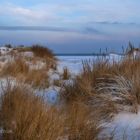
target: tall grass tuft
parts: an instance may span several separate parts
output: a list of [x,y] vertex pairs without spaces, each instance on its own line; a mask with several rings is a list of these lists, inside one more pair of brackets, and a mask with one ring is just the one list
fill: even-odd
[[40,45],[34,45],[31,47],[31,51],[36,55],[34,56],[41,57],[46,57],[53,58],[54,56],[52,52],[52,51],[47,48]]
[[[66,103],[70,103],[74,101],[81,101],[81,100],[87,103],[93,104],[93,100],[95,103],[99,102],[100,103],[95,105],[99,105],[99,106],[103,104],[108,106],[108,104],[112,104],[112,109],[110,109],[110,113],[114,113],[117,112],[116,107],[117,105],[118,110],[122,109],[123,110],[124,109],[123,104],[124,106],[128,106],[131,108],[128,110],[137,113],[138,111],[138,106],[140,103],[140,87],[139,89],[140,81],[140,72],[139,74],[140,68],[140,61],[138,58],[137,60],[125,58],[123,60],[117,63],[111,63],[107,60],[99,60],[95,62],[93,61],[87,61],[83,62],[83,69],[82,73],[75,78],[73,84],[69,85],[64,85],[64,87],[62,91],[61,90],[61,94]],[[114,107],[114,112],[113,110]]]
[[70,73],[67,67],[65,67],[64,69],[63,67],[62,79],[64,80],[68,80],[70,77]]
[[52,107],[48,108],[46,104],[42,101],[40,97],[34,96],[34,94],[25,87],[23,86],[15,85],[13,88],[10,84],[10,86],[6,88],[3,92],[3,95],[1,101],[0,125],[0,127],[6,131],[10,131],[12,133],[3,133],[2,138],[5,140],[34,140],[39,140],[37,139],[44,140],[55,140],[59,138],[62,135],[64,127],[63,126],[63,121],[62,117],[61,112],[58,112],[58,110]]
[[15,76],[19,74],[20,74],[24,73],[22,74],[27,74],[29,70],[29,66],[26,64],[25,60],[21,57],[16,57],[12,62],[12,60],[7,62],[4,66],[2,70],[2,73],[0,74],[5,75]]
[[66,120],[66,123],[68,127],[66,133],[67,131],[68,139],[69,140],[97,140],[98,138],[99,133],[102,131],[102,126],[98,125],[100,124],[99,121],[96,116],[98,115],[91,113],[91,111],[88,106],[84,104],[81,102],[75,102],[68,107],[68,112],[70,115],[69,114]]

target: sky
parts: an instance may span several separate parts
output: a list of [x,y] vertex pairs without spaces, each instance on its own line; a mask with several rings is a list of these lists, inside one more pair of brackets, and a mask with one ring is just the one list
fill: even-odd
[[100,49],[105,50],[106,46],[110,51],[121,51],[122,46],[126,47],[130,40],[134,45],[138,46],[140,42],[140,0],[69,0],[71,1],[65,0],[0,0],[0,45],[10,43],[15,45],[24,44],[22,45],[41,44],[50,47],[54,52],[59,53],[93,53],[99,51]]

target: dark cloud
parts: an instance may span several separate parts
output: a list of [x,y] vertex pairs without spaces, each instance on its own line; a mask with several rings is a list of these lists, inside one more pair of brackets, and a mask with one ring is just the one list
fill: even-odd
[[92,27],[85,27],[83,31],[83,33],[88,34],[104,34],[102,32]]
[[51,27],[35,26],[0,26],[0,30],[15,31],[45,31],[60,32],[73,32],[85,34],[101,34],[103,33],[98,30],[94,28],[90,27],[82,27],[79,29],[74,29],[59,27]]
[[116,21],[112,22],[108,21],[94,22],[95,21],[87,23],[90,24],[96,24],[109,25],[140,25],[140,24],[133,22],[120,22]]
[[9,30],[13,31],[18,30],[22,30],[25,31],[23,30],[28,31],[58,31],[67,32],[71,32],[74,30],[59,27],[48,27],[34,26],[0,26],[0,30],[6,30],[11,31]]

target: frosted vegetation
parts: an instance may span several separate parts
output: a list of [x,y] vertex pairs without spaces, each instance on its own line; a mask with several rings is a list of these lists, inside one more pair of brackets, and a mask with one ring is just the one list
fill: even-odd
[[39,45],[35,45],[28,47],[19,46],[13,48],[10,44],[0,48],[0,129],[0,139],[7,140],[85,140],[139,140],[140,134],[140,107],[139,109],[140,101],[140,58],[140,50],[133,47],[133,45],[129,43],[129,47],[123,55],[115,54],[110,54],[102,56],[54,56],[51,50]]

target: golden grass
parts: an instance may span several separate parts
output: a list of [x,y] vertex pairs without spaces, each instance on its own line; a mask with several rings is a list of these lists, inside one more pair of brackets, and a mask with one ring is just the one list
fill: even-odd
[[34,45],[30,48],[31,50],[34,54],[35,56],[39,57],[43,57],[43,58],[47,57],[50,58],[54,58],[54,56],[51,50],[47,48],[40,45]]
[[48,70],[50,69],[46,68],[47,66],[42,68],[32,69],[30,67],[26,60],[21,56],[17,56],[19,57],[14,57],[13,60],[10,61],[5,64],[1,71],[1,75],[2,77],[6,76],[10,76],[14,77],[21,82],[25,82],[26,84],[30,84],[32,86],[36,88],[36,87],[39,88],[47,88],[49,83],[48,82]]
[[33,45],[28,47],[23,46],[25,47],[20,47],[20,46],[13,49],[10,53],[12,56],[17,56],[18,54],[19,52],[19,54],[23,52],[23,53],[26,52],[32,52],[34,56],[32,57],[34,58],[28,58],[26,59],[30,59],[32,60],[37,59],[41,61],[46,63],[47,67],[50,68],[56,69],[56,64],[57,60],[53,53],[49,48],[39,45]]
[[[54,81],[54,85],[62,86],[60,93],[61,98],[63,102],[63,106],[59,107],[48,106],[41,98],[36,96],[26,87],[18,85],[12,87],[8,84],[9,86],[3,91],[4,93],[1,99],[0,126],[6,130],[12,130],[12,133],[8,134],[3,134],[4,140],[14,139],[15,140],[62,140],[65,138],[68,140],[98,140],[103,128],[100,124],[104,122],[110,121],[115,114],[119,112],[120,106],[123,111],[123,106],[131,107],[131,111],[137,113],[140,102],[140,59],[135,60],[127,58],[118,63],[111,64],[106,60],[99,60],[95,62],[87,61],[83,62],[83,71],[77,76],[73,79],[73,83],[67,84],[62,85],[61,81]],[[5,66],[2,71],[2,75],[8,75],[13,76],[22,81],[31,85],[36,88],[45,88],[49,86],[48,77],[47,73],[49,68],[35,69],[29,69],[29,67],[25,61],[22,57],[15,57],[15,60],[8,63]],[[42,57],[46,58],[46,54],[42,54],[44,49],[35,46],[34,51],[35,53],[39,48],[40,50],[36,56],[37,57]],[[70,78],[69,70],[65,68],[61,79],[66,80]],[[51,62],[46,64],[51,66]],[[47,62],[51,59],[46,59]]]
[[49,49],[40,45],[32,45],[34,46],[30,47],[30,50],[34,53],[35,57],[43,58],[43,62],[44,60],[48,68],[56,69],[56,62],[57,60],[52,51]]
[[55,140],[67,138],[70,140],[94,140],[98,138],[98,134],[99,134],[102,128],[99,125],[99,121],[96,117],[96,114],[91,113],[91,111],[88,106],[80,102],[78,103],[76,102],[66,107],[58,109],[54,107],[48,107],[41,99],[41,98],[36,96],[25,86],[16,85],[12,87],[10,83],[9,83],[7,87],[3,92],[3,96],[1,98],[1,104],[0,121],[0,125],[6,132],[6,130],[12,133],[3,133],[2,137],[3,139],[4,140],[40,140]]
[[53,81],[53,85],[59,87],[61,87],[62,83],[63,82],[59,79],[54,79]]
[[53,52],[48,48],[38,44],[30,46],[27,47],[25,46],[20,47],[22,46],[18,46],[12,49],[14,50],[12,52],[16,51],[20,53],[21,52],[33,52],[36,57],[47,58],[55,58]]
[[65,67],[64,69],[63,67],[62,79],[64,80],[68,80],[70,77],[70,73],[67,67]]
[[97,118],[97,112],[91,113],[91,111],[88,106],[84,104],[81,102],[73,102],[67,109],[69,114],[66,120],[67,128],[68,126],[67,131],[68,139],[71,140],[97,140],[98,138],[99,133],[101,132],[102,128],[103,127],[99,126],[99,120]]
[[39,69],[35,70],[30,70],[23,80],[24,79],[26,80],[24,82],[31,85],[36,88],[36,87],[42,89],[40,88],[45,88],[49,87],[48,74],[46,70],[42,70]]
[[15,59],[8,62],[5,64],[1,73],[1,75],[6,75],[15,76],[19,74],[27,74],[29,70],[29,67],[26,63],[24,59],[20,57],[15,57],[17,58],[13,58]]
[[64,123],[63,124],[63,120],[61,117],[62,115],[56,109],[52,107],[50,108],[47,107],[40,98],[35,96],[25,87],[17,86],[13,86],[15,87],[8,87],[4,92],[4,94],[2,98],[0,118],[1,126],[4,130],[9,130],[13,133],[6,134],[8,133],[3,134],[3,139],[6,140],[14,139],[15,140],[41,140],[56,140],[60,135],[61,137],[64,128],[62,127]]
[[[118,63],[109,64],[111,63],[107,60],[99,60],[95,62],[87,61],[83,62],[83,70],[81,74],[76,77],[72,85],[64,85],[63,89],[65,89],[61,91],[61,94],[64,100],[68,103],[70,103],[76,100],[82,100],[86,102],[91,102],[94,98],[99,97],[103,99],[99,101],[104,103],[103,97],[104,98],[105,97],[108,101],[106,102],[111,102],[111,104],[122,105],[127,105],[133,108],[129,109],[133,112],[137,113],[138,109],[138,105],[140,104],[140,86],[139,88],[140,82],[140,72],[139,74],[140,68],[140,61],[139,59],[135,60],[133,59],[123,58],[125,59]],[[112,112],[113,110],[114,109],[109,110]]]

